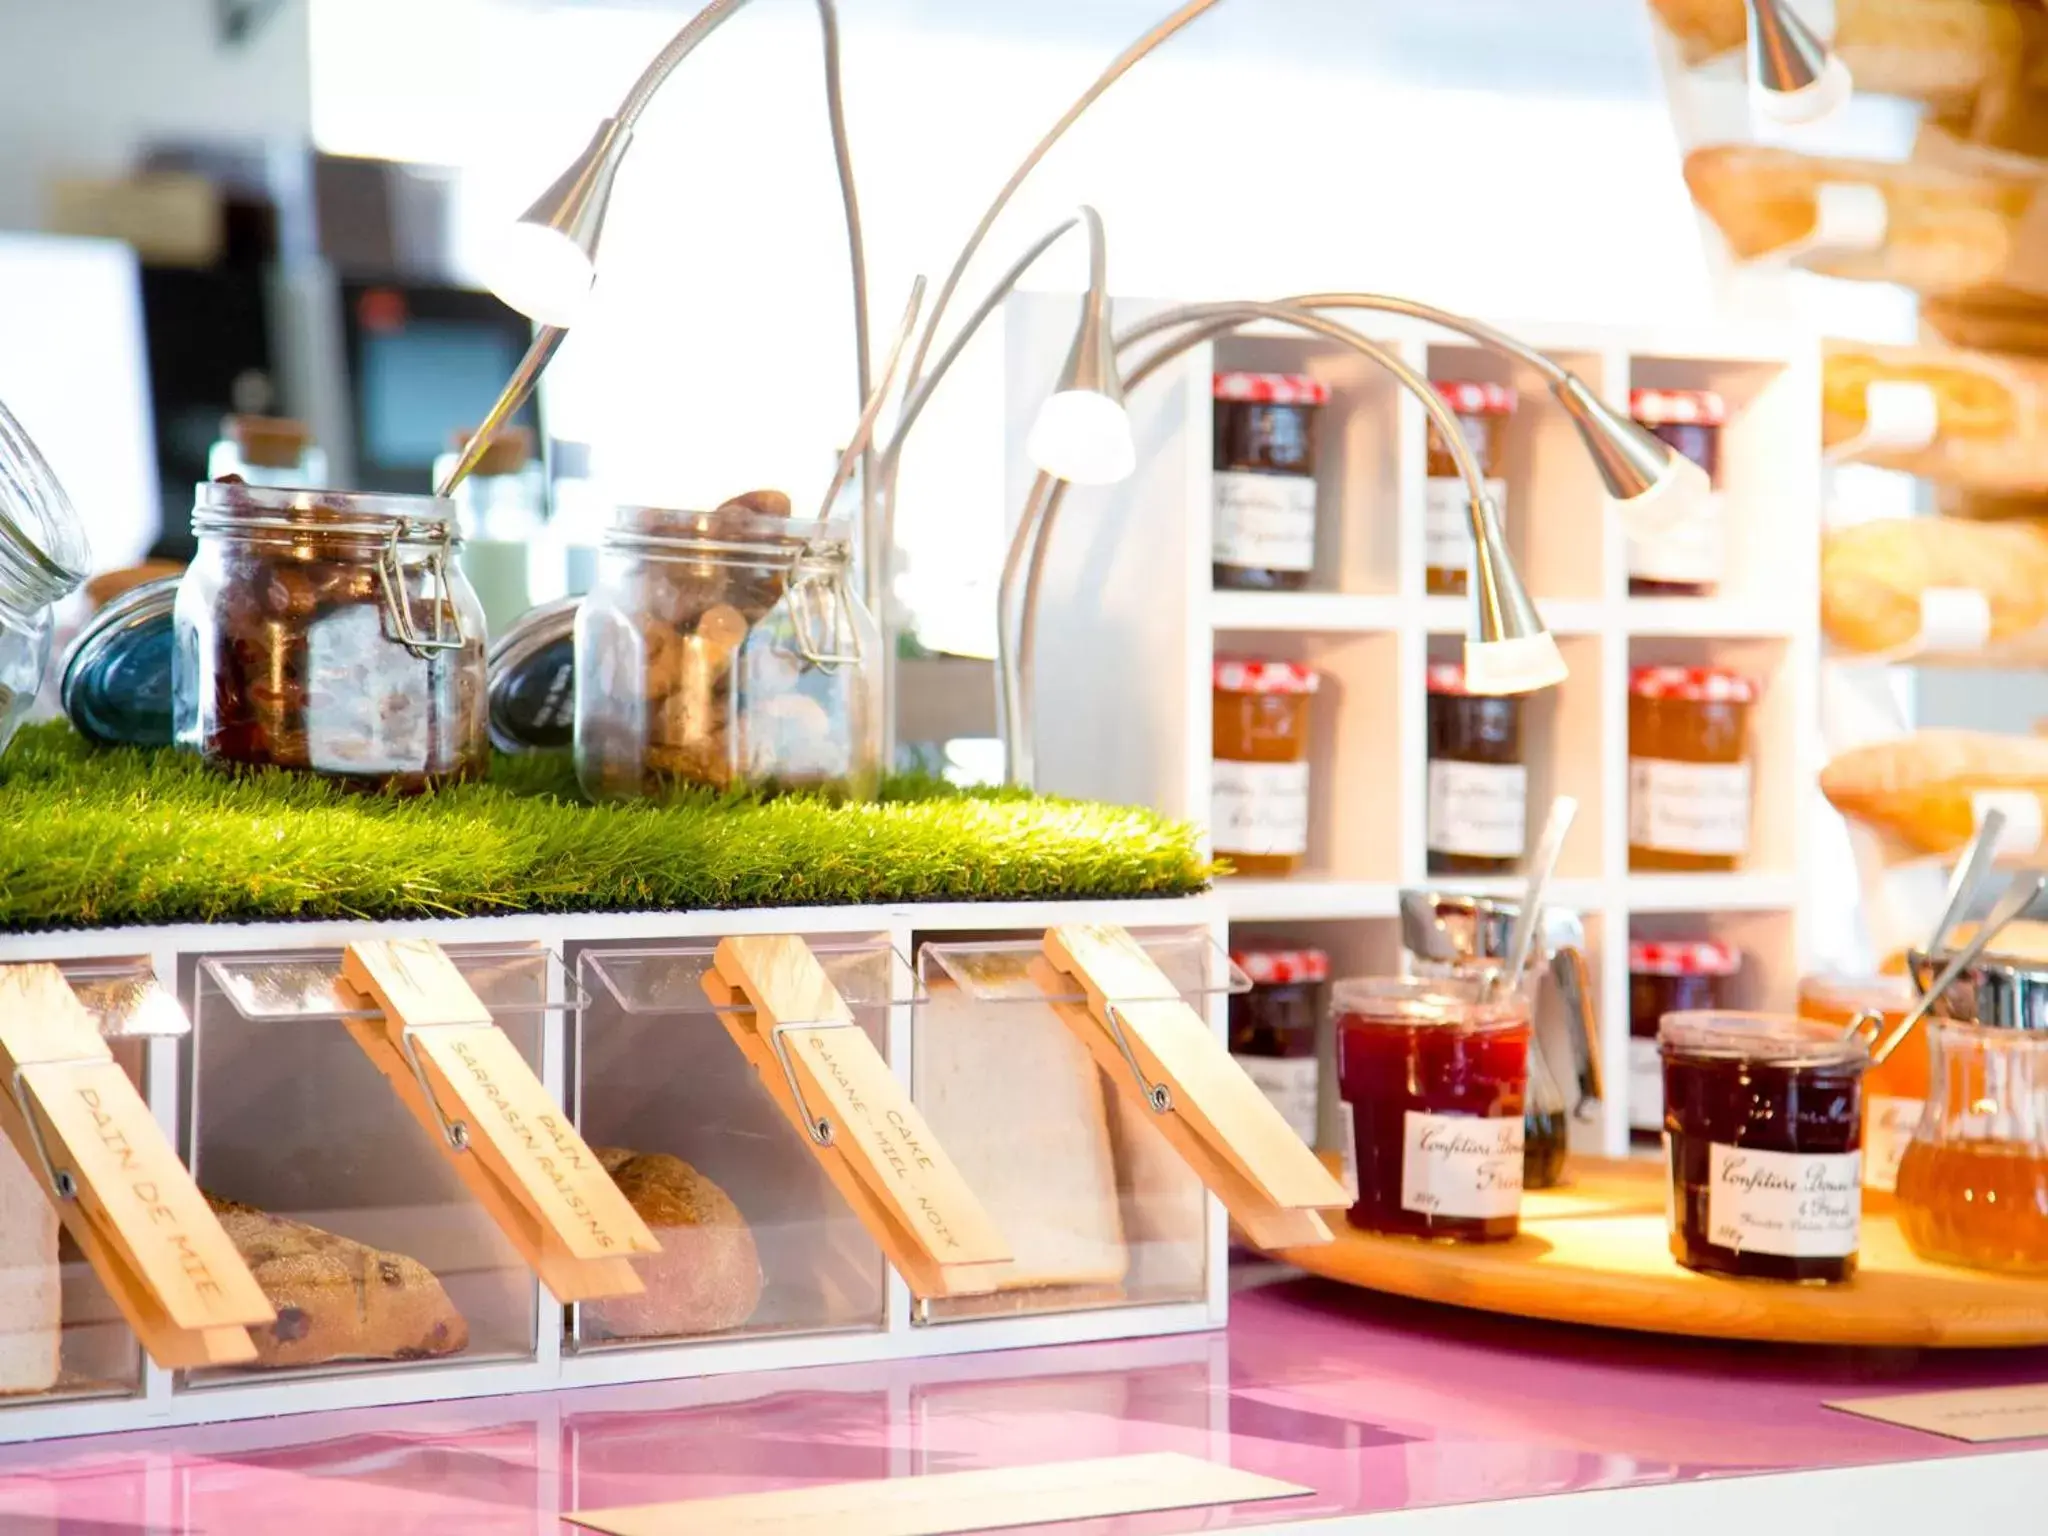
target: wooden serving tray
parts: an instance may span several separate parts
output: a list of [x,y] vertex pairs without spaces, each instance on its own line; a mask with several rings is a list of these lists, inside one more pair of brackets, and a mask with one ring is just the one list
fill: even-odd
[[1845,1286],[1803,1286],[1705,1276],[1682,1268],[1668,1254],[1663,1165],[1649,1160],[1614,1161],[1572,1157],[1568,1186],[1525,1196],[1520,1236],[1501,1244],[1433,1243],[1363,1234],[1336,1220],[1333,1244],[1285,1251],[1278,1256],[1311,1273],[1357,1286],[1444,1304],[1553,1321],[1668,1334],[1815,1344],[1951,1347],[2001,1347],[2048,1344],[2048,1283],[1926,1263],[1910,1253],[1881,1195],[1866,1200],[1858,1275]]

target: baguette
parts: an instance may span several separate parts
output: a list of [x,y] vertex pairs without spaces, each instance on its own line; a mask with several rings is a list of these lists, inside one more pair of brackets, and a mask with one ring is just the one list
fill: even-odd
[[1887,213],[1886,237],[1876,250],[1820,249],[1797,256],[1801,265],[1830,276],[1901,284],[1928,294],[1957,293],[1996,284],[2009,269],[2014,247],[2013,226],[2027,210],[2042,179],[2016,171],[1812,157],[1756,144],[1721,144],[1699,148],[1686,157],[1685,176],[1694,201],[1719,228],[1738,258],[1755,261],[1816,236],[1820,188],[1834,183],[1874,187],[1884,197]]
[[1965,846],[1978,826],[1978,795],[2033,796],[2037,812],[2048,807],[2048,739],[1958,730],[1927,730],[1899,739],[1872,744],[1839,755],[1822,770],[1819,784],[1827,800],[1843,815],[1926,855],[1951,855]]
[[1982,593],[1990,617],[1989,647],[2039,634],[2048,623],[2048,524],[2037,522],[1974,523],[1937,517],[1874,521],[1831,532],[1824,537],[1821,564],[1821,612],[1823,631],[1838,648],[1859,653],[1886,651],[1913,643],[1921,635],[1923,593],[1933,588],[1966,588]]
[[1856,461],[1918,475],[1977,492],[2010,497],[2048,494],[2048,361],[2003,355],[1834,342],[1827,345],[1823,361],[1823,443],[1842,450],[1867,426],[1866,389],[1874,382],[1911,382],[1926,385],[1936,397],[1938,421],[1935,441],[1924,446],[1870,445],[1852,450]]

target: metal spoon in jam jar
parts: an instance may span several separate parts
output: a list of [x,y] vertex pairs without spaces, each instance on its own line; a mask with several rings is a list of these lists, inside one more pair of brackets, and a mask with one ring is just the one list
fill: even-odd
[[[2048,871],[2032,870],[2020,872],[1969,942],[1953,955],[1908,1014],[1885,1036],[1871,1046],[1872,1064],[1882,1064],[1912,1032],[1952,984],[1987,950],[1993,939],[2009,925],[2023,916],[2048,888]],[[1851,1024],[1845,1034],[1872,1037],[1880,1021],[1875,1015],[1864,1014]]]

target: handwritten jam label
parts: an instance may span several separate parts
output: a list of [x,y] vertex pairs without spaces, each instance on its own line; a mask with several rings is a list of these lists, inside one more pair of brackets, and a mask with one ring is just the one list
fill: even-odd
[[1747,852],[1751,815],[1751,774],[1749,764],[1695,764],[1643,758],[1630,758],[1630,845],[1659,851],[1710,856],[1739,856]]
[[1527,771],[1521,764],[1487,764],[1433,758],[1428,761],[1427,846],[1431,851],[1459,855],[1505,859],[1521,858],[1526,848]]
[[1214,476],[1214,512],[1212,532],[1212,557],[1214,564],[1279,571],[1307,572],[1314,566],[1316,519],[1316,481],[1310,476],[1220,470]]
[[1646,1037],[1631,1037],[1628,1046],[1628,1119],[1631,1130],[1656,1132],[1662,1129],[1664,1121],[1664,1089],[1662,1059],[1658,1040]]
[[1308,848],[1310,767],[1307,762],[1277,763],[1214,759],[1212,763],[1212,844],[1218,853],[1302,855]]
[[1311,1148],[1316,1144],[1319,1064],[1314,1056],[1284,1058],[1233,1053],[1232,1058],[1279,1112],[1293,1131]]
[[1404,1114],[1405,1143],[1402,1170],[1402,1205],[1405,1210],[1436,1216],[1487,1218],[1513,1216],[1519,1212],[1523,1185],[1524,1129],[1521,1116],[1493,1118],[1437,1115],[1410,1110]]
[[1895,1191],[1899,1165],[1921,1119],[1925,1106],[1923,1100],[1880,1095],[1866,1095],[1863,1143],[1865,1187],[1886,1192]]
[[[1468,491],[1462,477],[1429,477],[1425,483],[1425,521],[1424,534],[1425,564],[1432,569],[1469,572],[1473,547]],[[1504,518],[1506,509],[1507,489],[1504,479],[1490,478],[1484,482],[1489,499]]]
[[1711,1144],[1707,1239],[1718,1247],[1788,1257],[1847,1257],[1858,1250],[1862,1192],[1862,1154],[1788,1154]]

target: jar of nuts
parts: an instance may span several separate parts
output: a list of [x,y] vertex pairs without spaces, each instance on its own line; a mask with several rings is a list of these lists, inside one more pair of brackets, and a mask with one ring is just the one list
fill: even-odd
[[852,798],[872,798],[881,774],[880,633],[852,584],[850,527],[841,521],[793,521],[778,493],[753,493],[707,514],[638,507],[622,509],[602,543],[596,584],[580,605],[575,634],[576,709],[574,751],[579,782],[593,800],[656,797],[684,788],[820,791]]
[[454,507],[446,499],[257,487],[230,481],[200,485],[192,521],[199,552],[180,584],[175,605],[172,680],[175,742],[217,764],[276,766],[334,776],[363,787],[418,791],[446,781],[481,776],[488,766],[485,634],[480,604],[454,558]]

